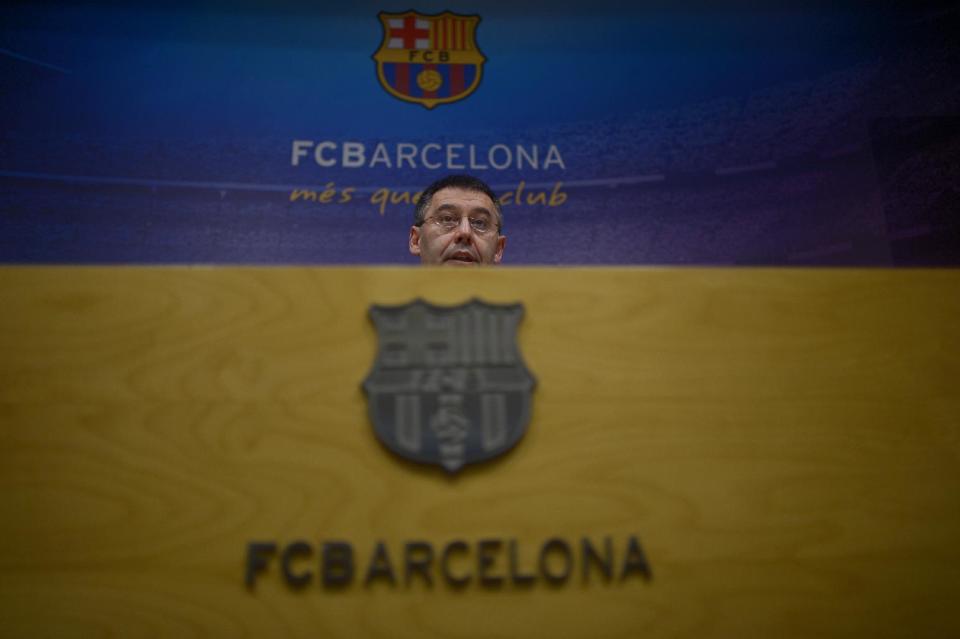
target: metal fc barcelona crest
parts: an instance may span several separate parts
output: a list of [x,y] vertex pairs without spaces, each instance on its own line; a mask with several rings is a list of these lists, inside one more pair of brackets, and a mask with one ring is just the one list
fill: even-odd
[[517,347],[516,332],[523,315],[523,305],[493,305],[474,299],[460,306],[439,307],[419,299],[402,306],[371,306],[370,315],[378,334],[379,345],[373,369],[363,382],[371,420],[378,439],[391,451],[414,462],[439,465],[452,474],[465,465],[485,461],[505,453],[521,439],[529,422],[535,379],[524,364]]
[[378,13],[383,30],[383,39],[379,48],[373,55],[380,84],[391,95],[405,101],[419,103],[430,110],[438,104],[454,102],[463,99],[475,91],[479,84],[485,58],[477,46],[475,33],[480,20],[480,16],[456,14],[448,11],[437,14],[423,14],[412,11],[401,13]]

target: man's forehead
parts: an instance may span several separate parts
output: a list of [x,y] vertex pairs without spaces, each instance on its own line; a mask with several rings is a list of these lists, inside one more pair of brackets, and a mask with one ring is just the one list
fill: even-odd
[[495,206],[490,197],[481,191],[476,191],[454,187],[447,187],[434,194],[429,209],[436,210],[441,208],[473,210],[482,209],[491,214],[495,212]]

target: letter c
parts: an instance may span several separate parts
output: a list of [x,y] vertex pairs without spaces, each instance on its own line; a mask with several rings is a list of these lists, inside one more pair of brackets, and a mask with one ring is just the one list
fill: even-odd
[[427,143],[421,150],[421,164],[428,169],[437,169],[441,167],[441,163],[430,163],[427,159],[427,153],[431,148],[438,151],[441,149],[440,145],[435,143]]
[[444,549],[441,556],[441,570],[445,579],[451,586],[458,587],[462,587],[468,584],[472,578],[468,571],[465,575],[458,576],[451,573],[449,563],[450,556],[455,552],[463,554],[467,554],[468,546],[464,541],[456,540],[447,544]]
[[325,141],[316,145],[314,152],[315,161],[318,165],[326,167],[334,166],[336,163],[336,159],[325,158],[323,154],[323,149],[328,149],[335,150],[337,146],[335,142]]
[[304,556],[309,557],[312,553],[312,547],[306,542],[301,540],[290,543],[284,550],[282,554],[281,561],[282,571],[288,584],[296,588],[304,586],[310,582],[313,577],[313,573],[308,570],[299,574],[294,573],[291,567],[292,560],[297,556]]

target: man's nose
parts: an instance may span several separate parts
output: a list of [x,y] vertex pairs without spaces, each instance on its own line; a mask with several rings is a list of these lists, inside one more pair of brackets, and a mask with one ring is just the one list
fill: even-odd
[[466,239],[473,234],[473,230],[467,216],[465,216],[460,218],[459,224],[456,228],[456,236],[459,240],[461,238]]

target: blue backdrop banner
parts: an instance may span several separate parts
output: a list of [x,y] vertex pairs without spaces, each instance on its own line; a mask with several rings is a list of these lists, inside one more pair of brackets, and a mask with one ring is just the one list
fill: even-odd
[[504,203],[507,264],[960,265],[960,89],[959,20],[955,2],[909,9],[815,4],[761,8],[677,3],[630,8],[614,3],[545,3],[350,4],[338,9],[322,3],[13,3],[0,8],[0,263],[218,263],[315,264],[416,263],[406,248],[415,197],[427,183],[451,173],[472,173],[491,184]]

